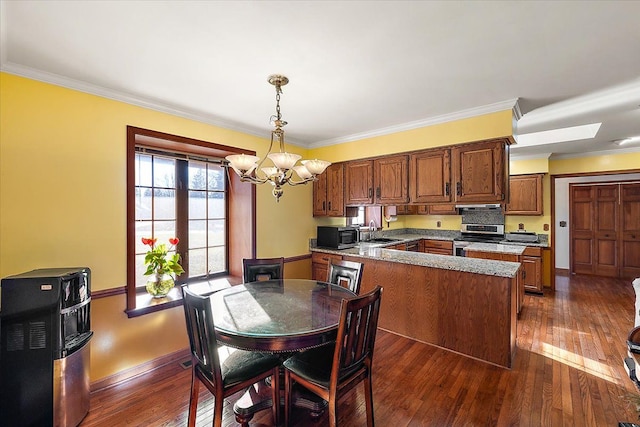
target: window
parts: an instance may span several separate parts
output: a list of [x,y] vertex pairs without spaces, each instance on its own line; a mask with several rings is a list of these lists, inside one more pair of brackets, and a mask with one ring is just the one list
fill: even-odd
[[[135,162],[136,288],[144,288],[146,281],[144,259],[148,247],[141,243],[142,237],[157,237],[159,243],[167,243],[170,238],[177,236],[180,240],[178,250],[182,256],[181,264],[185,271],[178,279],[176,283],[183,283],[191,279],[200,279],[227,273],[226,238],[226,213],[225,170],[220,161],[213,160],[203,161],[176,158],[169,153],[149,154],[144,147],[136,147]],[[180,177],[187,177],[186,184]]]
[[181,294],[176,286],[168,297],[154,301],[145,291],[146,281],[144,259],[148,247],[142,244],[142,237],[158,238],[158,243],[168,244],[169,238],[178,237],[180,241],[177,248],[185,273],[177,278],[177,284],[200,282],[223,276],[241,275],[240,265],[242,257],[253,257],[255,253],[255,191],[252,185],[238,182],[232,174],[228,175],[222,159],[228,154],[253,152],[128,126],[127,150],[127,314],[133,316],[180,304]]

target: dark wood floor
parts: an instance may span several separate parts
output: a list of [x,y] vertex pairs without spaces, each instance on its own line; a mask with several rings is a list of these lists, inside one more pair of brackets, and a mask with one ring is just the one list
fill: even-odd
[[[639,394],[627,377],[621,363],[626,353],[626,336],[633,326],[635,296],[630,281],[579,276],[556,278],[556,292],[546,291],[544,296],[527,295],[518,324],[517,352],[513,370],[507,370],[381,331],[377,338],[373,377],[375,416],[377,426],[616,426],[619,421],[638,422],[638,411],[632,399]],[[186,426],[190,378],[190,372],[173,363],[140,377],[91,395],[91,410],[80,426]],[[339,423],[345,426],[365,426],[364,397],[361,386],[342,399],[339,408]],[[211,396],[202,390],[197,422],[198,426],[210,426],[213,412]],[[325,416],[314,422],[304,411],[294,412],[295,426],[329,425]],[[271,425],[270,411],[263,411],[252,420],[251,425]],[[226,401],[224,426],[236,426],[231,409],[233,398]]]

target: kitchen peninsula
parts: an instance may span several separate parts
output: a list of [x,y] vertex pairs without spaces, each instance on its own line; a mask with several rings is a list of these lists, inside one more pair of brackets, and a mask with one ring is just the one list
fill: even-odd
[[378,244],[362,242],[358,247],[342,250],[334,250],[311,247],[313,258],[341,259],[360,262],[364,264],[361,292],[368,292],[378,284],[384,288],[379,321],[379,327],[403,336],[450,350],[503,367],[511,368],[515,352],[517,309],[517,276],[521,268],[520,263],[404,251],[384,248],[425,238],[421,235],[396,235],[394,241]]

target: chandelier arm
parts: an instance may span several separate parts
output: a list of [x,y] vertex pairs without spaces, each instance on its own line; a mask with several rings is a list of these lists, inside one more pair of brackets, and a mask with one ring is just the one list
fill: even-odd
[[300,181],[296,181],[290,180],[288,182],[289,185],[294,186],[300,185],[302,184],[306,184],[313,181],[317,181],[318,179],[314,176]]

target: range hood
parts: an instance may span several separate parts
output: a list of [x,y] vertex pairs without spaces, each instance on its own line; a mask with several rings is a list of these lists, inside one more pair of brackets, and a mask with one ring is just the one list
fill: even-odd
[[461,211],[469,211],[496,210],[501,210],[501,204],[458,204],[454,207]]

